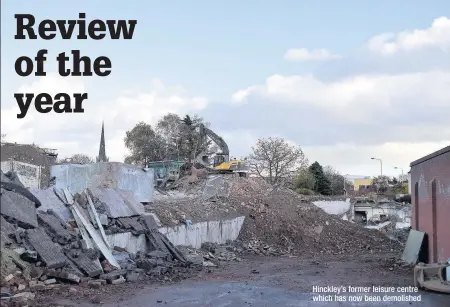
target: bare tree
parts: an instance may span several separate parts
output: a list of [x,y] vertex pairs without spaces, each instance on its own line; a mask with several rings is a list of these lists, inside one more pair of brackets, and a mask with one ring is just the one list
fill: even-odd
[[292,178],[296,171],[307,165],[307,160],[303,152],[300,147],[287,143],[283,138],[275,137],[270,137],[265,139],[259,139],[254,147],[252,147],[252,153],[248,158],[249,164],[253,171],[259,176],[263,178],[268,182],[272,184],[278,184],[283,180]]
[[374,177],[373,181],[373,185],[376,186],[377,191],[380,192],[385,192],[389,187],[389,177],[387,176],[377,176],[379,177]]
[[60,164],[68,163],[75,164],[87,164],[94,163],[94,160],[90,157],[88,155],[82,154],[75,154],[70,157],[67,157],[59,161]]

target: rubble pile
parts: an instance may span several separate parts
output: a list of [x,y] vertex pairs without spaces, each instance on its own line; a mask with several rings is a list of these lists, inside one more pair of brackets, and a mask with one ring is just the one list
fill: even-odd
[[[166,237],[157,230],[157,224],[151,215],[135,216],[111,217],[111,209],[90,190],[72,196],[67,190],[54,190],[59,199],[63,202],[71,218],[66,220],[52,210],[44,210],[40,202],[35,196],[10,174],[1,173],[1,212],[0,219],[1,269],[0,280],[2,304],[24,304],[35,299],[35,292],[62,288],[77,285],[85,285],[91,288],[97,288],[107,284],[117,284],[145,279],[169,280],[182,278],[191,263]],[[125,248],[113,245],[106,239],[106,234],[121,234],[127,232],[134,236],[143,236],[147,247],[146,252],[137,251],[135,255]],[[133,208],[133,204],[127,204],[126,208]]]
[[[243,248],[246,252],[265,255],[283,255],[288,253],[344,255],[391,250],[399,251],[402,245],[395,240],[389,239],[386,235],[375,230],[366,229],[355,224],[328,214],[321,209],[313,205],[307,196],[302,196],[289,189],[276,188],[257,178],[243,178],[228,176],[223,177],[227,177],[221,181],[214,179],[204,180],[197,184],[200,191],[196,197],[189,197],[181,199],[158,200],[147,209],[157,214],[161,221],[172,224],[180,224],[184,218],[194,221],[217,220],[230,218],[238,216],[246,216],[245,220],[238,239],[244,243]],[[221,184],[226,181],[229,188],[226,194],[218,188],[215,190],[211,187],[213,182]],[[213,191],[217,193],[214,198]],[[190,187],[190,192],[195,188]]]

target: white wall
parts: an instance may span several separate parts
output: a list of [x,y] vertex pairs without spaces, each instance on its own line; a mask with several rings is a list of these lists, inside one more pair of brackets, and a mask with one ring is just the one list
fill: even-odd
[[[171,242],[176,246],[191,246],[195,248],[200,248],[203,243],[208,242],[222,244],[229,240],[234,241],[238,237],[244,221],[245,217],[241,216],[230,220],[216,221],[201,222],[190,225],[189,226],[183,225],[171,227],[165,227],[159,228],[160,232],[166,235],[170,242]],[[123,233],[108,235],[106,236],[111,248],[115,246],[124,248],[131,253],[135,253],[140,250],[145,252],[147,249],[147,243],[145,235],[133,236],[131,232]]]
[[154,177],[153,169],[149,169],[145,171],[138,167],[132,165],[116,162],[106,162],[104,163],[96,163],[83,165],[73,164],[69,164],[55,165],[51,167],[51,175],[56,177],[55,186],[60,189],[68,188],[71,193],[81,193],[84,189],[89,188],[103,187],[108,188],[114,188],[132,191],[137,201],[142,202],[151,202],[153,199]]
[[17,173],[19,180],[23,183],[25,187],[30,188],[40,188],[41,168],[42,167],[18,161],[1,161],[1,170],[5,173],[9,171],[14,171]]
[[184,225],[169,227],[164,227],[159,229],[160,232],[166,235],[169,240],[175,245],[180,245],[191,246],[195,248],[200,248],[203,243],[208,242],[222,244],[229,240],[234,241],[238,237],[244,221],[245,217],[241,216],[231,220],[215,221],[202,222],[193,224],[188,226]]

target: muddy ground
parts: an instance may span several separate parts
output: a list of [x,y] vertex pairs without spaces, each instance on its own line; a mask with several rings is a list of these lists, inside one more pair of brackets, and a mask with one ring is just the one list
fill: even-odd
[[[39,306],[97,306],[114,307],[181,306],[185,307],[204,306],[328,306],[417,306],[441,307],[449,306],[450,296],[446,295],[421,291],[417,293],[364,293],[360,292],[339,294],[341,301],[345,296],[346,302],[336,302],[335,293],[320,293],[331,297],[334,301],[318,302],[312,301],[319,293],[313,293],[313,286],[356,286],[360,287],[385,286],[413,286],[413,269],[397,265],[396,255],[368,255],[362,257],[346,258],[326,257],[311,259],[304,259],[297,257],[280,257],[276,258],[255,256],[245,257],[242,262],[227,263],[220,267],[211,269],[205,268],[180,282],[162,284],[151,282],[144,282],[105,286],[101,289],[83,291],[80,287],[77,293],[69,294],[69,288],[63,289],[59,294],[51,293],[41,294],[37,297]],[[352,297],[382,297],[386,295],[397,296],[404,294],[420,298],[419,302],[388,302],[368,302],[354,303],[347,301]]]

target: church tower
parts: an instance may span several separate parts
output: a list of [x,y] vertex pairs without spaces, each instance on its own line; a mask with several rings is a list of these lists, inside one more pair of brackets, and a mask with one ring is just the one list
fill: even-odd
[[104,122],[102,122],[102,126],[100,143],[99,154],[96,159],[96,162],[108,162],[109,160],[106,156],[105,138],[104,133]]

